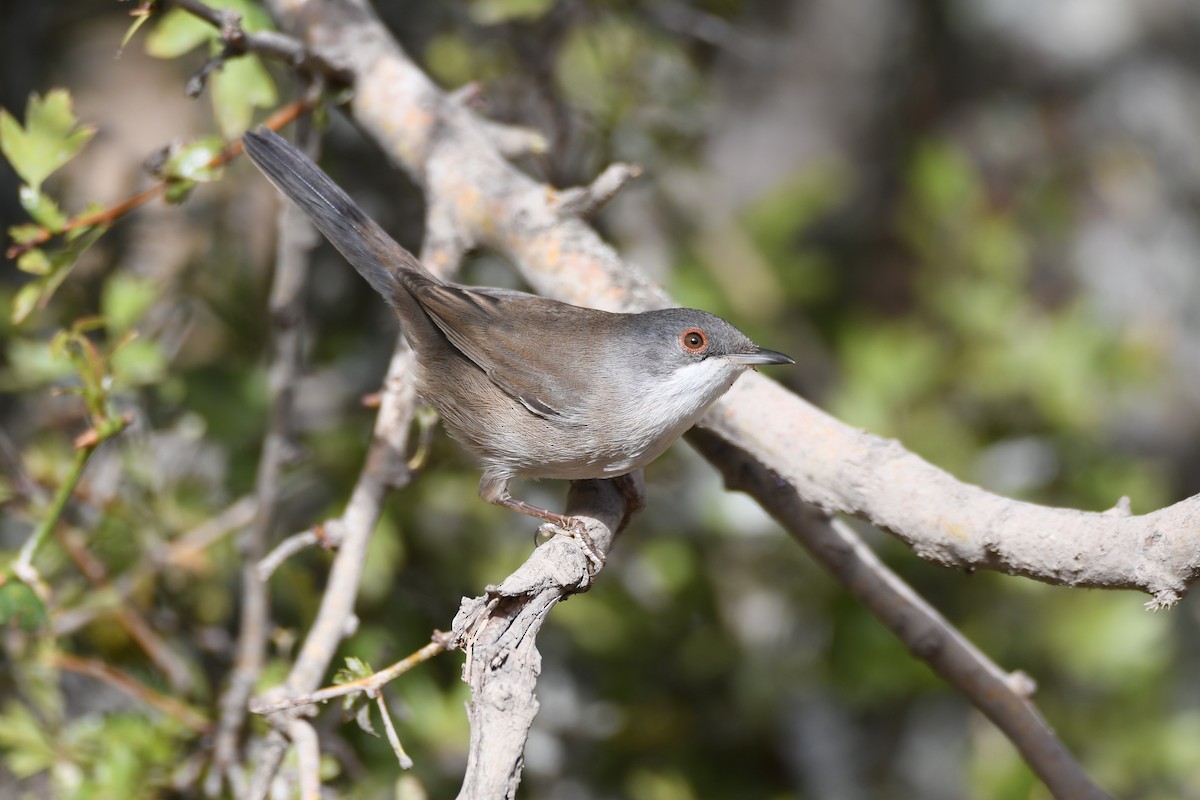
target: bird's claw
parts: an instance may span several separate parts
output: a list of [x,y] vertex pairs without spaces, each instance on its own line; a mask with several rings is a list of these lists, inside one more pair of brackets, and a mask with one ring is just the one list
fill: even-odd
[[602,569],[606,562],[604,555],[596,546],[588,531],[586,523],[582,519],[570,516],[568,524],[562,525],[547,522],[538,528],[537,535],[538,539],[544,542],[559,534],[564,535],[574,541],[591,566],[587,582],[590,583],[590,576]]

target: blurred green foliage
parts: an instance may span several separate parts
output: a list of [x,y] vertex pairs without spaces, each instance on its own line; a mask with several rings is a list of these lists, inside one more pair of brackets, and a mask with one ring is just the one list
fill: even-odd
[[[19,462],[0,486],[5,546],[28,536],[71,471],[73,438],[90,423],[87,404],[64,394],[89,391],[110,412],[137,410],[138,424],[98,450],[58,531],[80,535],[107,578],[88,579],[60,540],[42,549],[36,567],[53,593],[45,606],[20,582],[0,586],[5,631],[0,756],[23,796],[106,797],[193,796],[206,738],[124,694],[54,667],[57,652],[98,660],[154,691],[214,712],[236,637],[238,552],[225,529],[198,550],[179,545],[251,491],[271,398],[266,379],[268,324],[254,249],[213,199],[238,173],[207,168],[221,141],[206,136],[175,151],[164,171],[204,242],[179,283],[129,270],[117,241],[83,277],[70,270],[103,232],[97,228],[17,263],[33,279],[0,284],[4,426]],[[894,156],[896,184],[876,220],[885,230],[855,231],[853,243],[815,235],[854,203],[871,165],[832,158],[778,180],[729,219],[696,221],[665,190],[654,195],[673,249],[669,285],[677,300],[725,314],[770,346],[800,355],[792,383],[843,420],[900,441],[956,476],[986,484],[1004,474],[989,465],[1006,452],[1040,454],[998,490],[1026,500],[1102,510],[1127,494],[1138,512],[1173,500],[1163,455],[1117,444],[1107,430],[1165,364],[1158,347],[1107,327],[1075,288],[1047,292],[1043,264],[1070,227],[1080,188],[1066,170],[1018,181],[1004,197],[958,137],[933,124],[912,131]],[[526,763],[524,797],[617,796],[643,800],[816,796],[813,755],[874,798],[914,796],[913,743],[932,742],[965,796],[1003,800],[1046,796],[1012,748],[746,502],[725,496],[707,468],[682,446],[650,469],[650,507],[620,544],[597,587],[557,607],[543,635],[542,712]],[[892,539],[864,532],[898,572],[1006,669],[1023,669],[1039,682],[1038,704],[1086,768],[1117,797],[1196,797],[1200,715],[1187,687],[1198,657],[1184,633],[1190,611],[1146,615],[1137,596],[1055,588],[991,574],[964,576],[923,564]],[[574,124],[557,153],[571,179],[612,157],[639,159],[657,173],[697,169],[719,94],[711,49],[662,24],[653,3],[554,4],[537,0],[478,0],[431,12],[413,51],[446,87],[479,79],[505,97],[529,85]],[[501,578],[524,559],[531,546],[524,523],[475,499],[477,471],[441,436],[417,484],[392,497],[372,541],[356,609],[360,625],[334,663],[355,673],[399,659],[448,626],[460,599]],[[299,461],[288,471],[278,537],[340,514],[369,442],[372,414],[356,403],[381,377],[394,328],[364,287],[341,290],[319,272],[309,298],[314,336],[305,390],[319,420],[296,431]],[[406,790],[442,798],[459,785],[467,739],[459,655],[442,655],[384,690],[414,766]],[[18,243],[39,226],[61,231],[69,215],[41,187],[92,135],[75,120],[66,91],[30,101],[23,125],[0,115],[0,147],[24,184],[20,202],[31,219],[9,230]],[[388,743],[356,728],[333,703],[318,722],[329,747],[324,776],[347,797],[392,797],[399,771]],[[270,581],[275,626],[263,688],[280,681],[314,615],[332,556],[317,549],[288,560]],[[276,99],[273,79],[255,57],[232,59],[211,79],[216,124],[227,139]],[[214,30],[175,9],[149,25],[145,46],[161,59],[219,47]],[[122,608],[139,615],[186,665],[187,686],[175,686],[119,618]],[[732,24],[750,12],[744,2],[704,2],[694,8]],[[256,3],[232,3],[252,30],[269,24]],[[539,502],[558,503],[559,485],[521,486]],[[74,362],[51,344],[72,335]]]

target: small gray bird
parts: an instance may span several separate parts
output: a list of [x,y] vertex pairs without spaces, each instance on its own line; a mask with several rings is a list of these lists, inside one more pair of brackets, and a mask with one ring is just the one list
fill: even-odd
[[686,431],[743,371],[754,366],[795,363],[786,355],[761,348],[729,323],[705,311],[677,308],[631,314],[596,311],[513,290],[464,286],[439,280],[362,211],[321,169],[284,139],[266,128],[244,135],[245,153],[279,190],[299,206],[326,237],[393,308],[416,355],[418,394],[439,412],[452,435],[483,461],[479,494],[485,500],[571,530],[578,521],[511,497],[508,487],[514,477],[568,479],[616,478],[649,464]]

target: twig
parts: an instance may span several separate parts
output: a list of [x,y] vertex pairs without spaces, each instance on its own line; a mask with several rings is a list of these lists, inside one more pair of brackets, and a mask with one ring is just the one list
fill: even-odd
[[[127,570],[113,582],[116,599],[124,603],[148,581],[158,575],[164,567],[173,566],[194,569],[197,555],[233,531],[250,523],[255,513],[256,502],[252,494],[239,499],[217,515],[202,523],[170,543],[161,543],[152,548],[141,560],[138,565]],[[113,612],[107,607],[66,610],[56,614],[52,630],[55,637],[69,635],[98,617]]]
[[252,522],[257,513],[258,500],[253,494],[243,496],[216,515],[191,529],[171,542],[154,548],[149,555],[149,561],[158,566],[174,566],[187,567],[195,561],[197,554],[203,552],[232,532]]
[[512,159],[528,155],[542,155],[548,152],[549,144],[544,134],[535,129],[524,126],[501,123],[490,120],[480,120],[488,137],[496,148],[505,158]]
[[[409,480],[405,456],[407,437],[416,401],[411,378],[413,360],[411,351],[401,338],[394,352],[385,382],[380,411],[376,421],[374,438],[363,468],[341,520],[346,533],[335,557],[317,614],[286,681],[263,695],[263,703],[268,704],[282,698],[313,691],[320,683],[352,616],[369,540],[388,490]],[[285,751],[286,740],[279,736],[272,736],[259,757],[249,794],[250,798],[264,798]],[[277,731],[287,731],[293,711],[280,711],[268,716]]]
[[76,439],[75,459],[66,479],[55,494],[50,507],[35,530],[22,546],[17,558],[10,566],[11,573],[31,587],[44,602],[48,599],[49,590],[42,581],[32,563],[33,559],[60,519],[82,475],[91,456],[103,442],[121,432],[133,420],[129,415],[107,420],[98,428],[92,428]]
[[328,686],[317,691],[270,702],[252,702],[250,709],[255,714],[268,714],[307,705],[325,702],[340,697],[360,692],[374,693],[384,685],[420,664],[447,650],[447,644],[436,636],[429,644],[391,665],[368,676],[349,682]]
[[297,752],[297,772],[299,779],[299,792],[301,800],[320,800],[320,758],[319,743],[316,731],[307,720],[296,718],[289,722],[287,733]]
[[100,661],[84,658],[61,652],[53,654],[51,663],[58,668],[99,679],[109,684],[142,702],[177,720],[197,733],[202,734],[208,733],[211,727],[211,722],[189,707],[171,697],[161,694]]
[[[247,703],[262,668],[269,631],[269,597],[267,585],[259,578],[258,563],[263,558],[278,512],[281,495],[281,478],[294,427],[295,394],[303,356],[304,321],[303,294],[309,268],[309,252],[316,243],[315,234],[301,210],[289,203],[280,207],[278,222],[279,233],[273,284],[269,303],[273,329],[273,353],[269,375],[270,394],[273,398],[256,480],[256,511],[254,522],[239,536],[239,548],[243,561],[241,569],[241,618],[235,666],[220,704],[221,714],[214,749],[214,765],[205,788],[212,797],[219,788],[217,780],[228,772],[235,759],[237,741],[245,716]],[[297,136],[300,148],[313,155],[320,140],[310,125],[298,125]]]
[[165,0],[165,5],[175,6],[216,27],[228,51],[235,54],[254,53],[279,60],[304,73],[325,78],[336,83],[349,84],[353,76],[349,71],[333,64],[308,48],[299,40],[275,31],[248,32],[243,29],[241,15],[229,8],[214,8],[196,0]]
[[294,534],[286,538],[258,562],[257,569],[259,579],[264,582],[268,581],[281,564],[290,557],[310,547],[318,545],[326,549],[337,549],[345,535],[345,529],[340,520],[333,519],[316,525],[311,529]]
[[392,747],[401,768],[406,770],[412,768],[413,762],[404,749],[391,719],[391,715],[388,709],[385,698],[382,692],[375,693],[375,699],[380,712],[388,740]]
[[[187,664],[158,634],[144,617],[127,605],[119,605],[111,612],[118,624],[143,651],[154,665],[165,675],[175,692],[187,692],[192,686],[192,677]],[[109,576],[103,563],[84,546],[78,536],[68,531],[60,531],[57,538],[67,554],[93,586],[101,590],[110,588]]]
[[575,187],[558,192],[552,203],[552,207],[560,214],[588,218],[592,217],[618,193],[626,184],[642,175],[642,168],[635,164],[614,163],[610,165],[586,187]]
[[[170,184],[169,180],[165,179],[151,187],[113,206],[80,215],[69,220],[60,230],[54,231],[44,228],[25,242],[12,244],[6,251],[6,258],[15,259],[24,253],[49,241],[56,236],[64,235],[74,230],[95,226],[108,226],[130,212],[165,193]],[[313,98],[305,98],[283,107],[268,117],[262,124],[273,130],[279,130],[312,108],[317,100]],[[242,146],[239,140],[231,143],[209,161],[206,168],[215,168],[227,163],[242,154]]]

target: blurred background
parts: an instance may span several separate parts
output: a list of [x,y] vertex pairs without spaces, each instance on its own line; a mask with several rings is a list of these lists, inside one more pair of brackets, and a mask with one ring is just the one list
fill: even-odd
[[[667,286],[679,303],[715,311],[799,363],[770,375],[848,423],[892,438],[958,477],[1011,497],[1090,510],[1112,508],[1123,495],[1142,514],[1200,490],[1200,4],[1192,0],[703,0],[479,0],[448,2],[378,3],[400,42],[443,88],[481,81],[486,115],[543,131],[549,151],[518,166],[555,187],[585,183],[614,159],[640,163],[647,173],[606,208],[596,225],[625,258]],[[11,559],[70,467],[72,438],[86,426],[79,398],[53,392],[72,380],[47,346],[56,331],[91,313],[120,317],[141,336],[113,365],[113,395],[137,422],[93,458],[59,537],[37,562],[56,592],[49,637],[7,634],[0,683],[0,795],[190,798],[205,739],[93,679],[51,669],[47,647],[96,659],[208,714],[228,672],[236,633],[238,556],[230,536],[170,566],[150,571],[144,555],[191,532],[251,493],[269,405],[267,300],[277,204],[272,190],[247,164],[235,163],[180,205],[150,204],[122,221],[85,255],[46,308],[14,327],[10,304],[26,277],[7,262],[0,274],[0,546]],[[527,752],[522,797],[688,800],[699,798],[1048,798],[1005,739],[863,611],[745,497],[725,494],[713,472],[682,443],[648,470],[649,506],[622,539],[598,585],[557,608],[542,635],[541,711]],[[1029,672],[1041,710],[1101,787],[1122,798],[1200,798],[1200,650],[1196,601],[1151,615],[1138,594],[1063,589],[994,574],[967,575],[932,567],[880,532],[862,531],[887,562],[1004,668]],[[78,116],[99,130],[84,152],[46,183],[68,211],[117,202],[151,183],[142,164],[163,145],[219,131],[209,96],[187,100],[183,83],[205,61],[203,47],[167,61],[145,53],[145,30],[116,59],[130,4],[55,1],[6,5],[0,13],[0,105],[22,118],[29,92],[68,87]],[[361,588],[358,631],[341,649],[379,668],[421,646],[434,628],[447,629],[460,600],[508,574],[530,550],[529,522],[475,500],[476,469],[441,435],[415,485],[389,499]],[[359,400],[379,387],[396,329],[381,301],[324,244],[313,257],[306,369],[277,539],[339,514],[362,464],[374,415]],[[386,690],[416,768],[401,779],[391,749],[326,708],[319,719],[328,785],[349,797],[451,797],[461,777],[467,743],[459,654],[443,655]],[[333,110],[321,163],[406,246],[420,247],[422,194]],[[288,561],[270,581],[276,630],[264,686],[281,679],[313,615],[332,556],[313,550]],[[172,682],[112,617],[123,603],[145,617],[184,666]],[[77,536],[122,591],[98,588],[64,552],[63,537]],[[483,252],[464,265],[466,282],[518,286],[507,265]],[[14,172],[0,164],[3,227],[24,222]],[[561,504],[565,486],[546,482],[518,490],[537,503]],[[296,90],[284,70],[267,65],[281,104]]]

